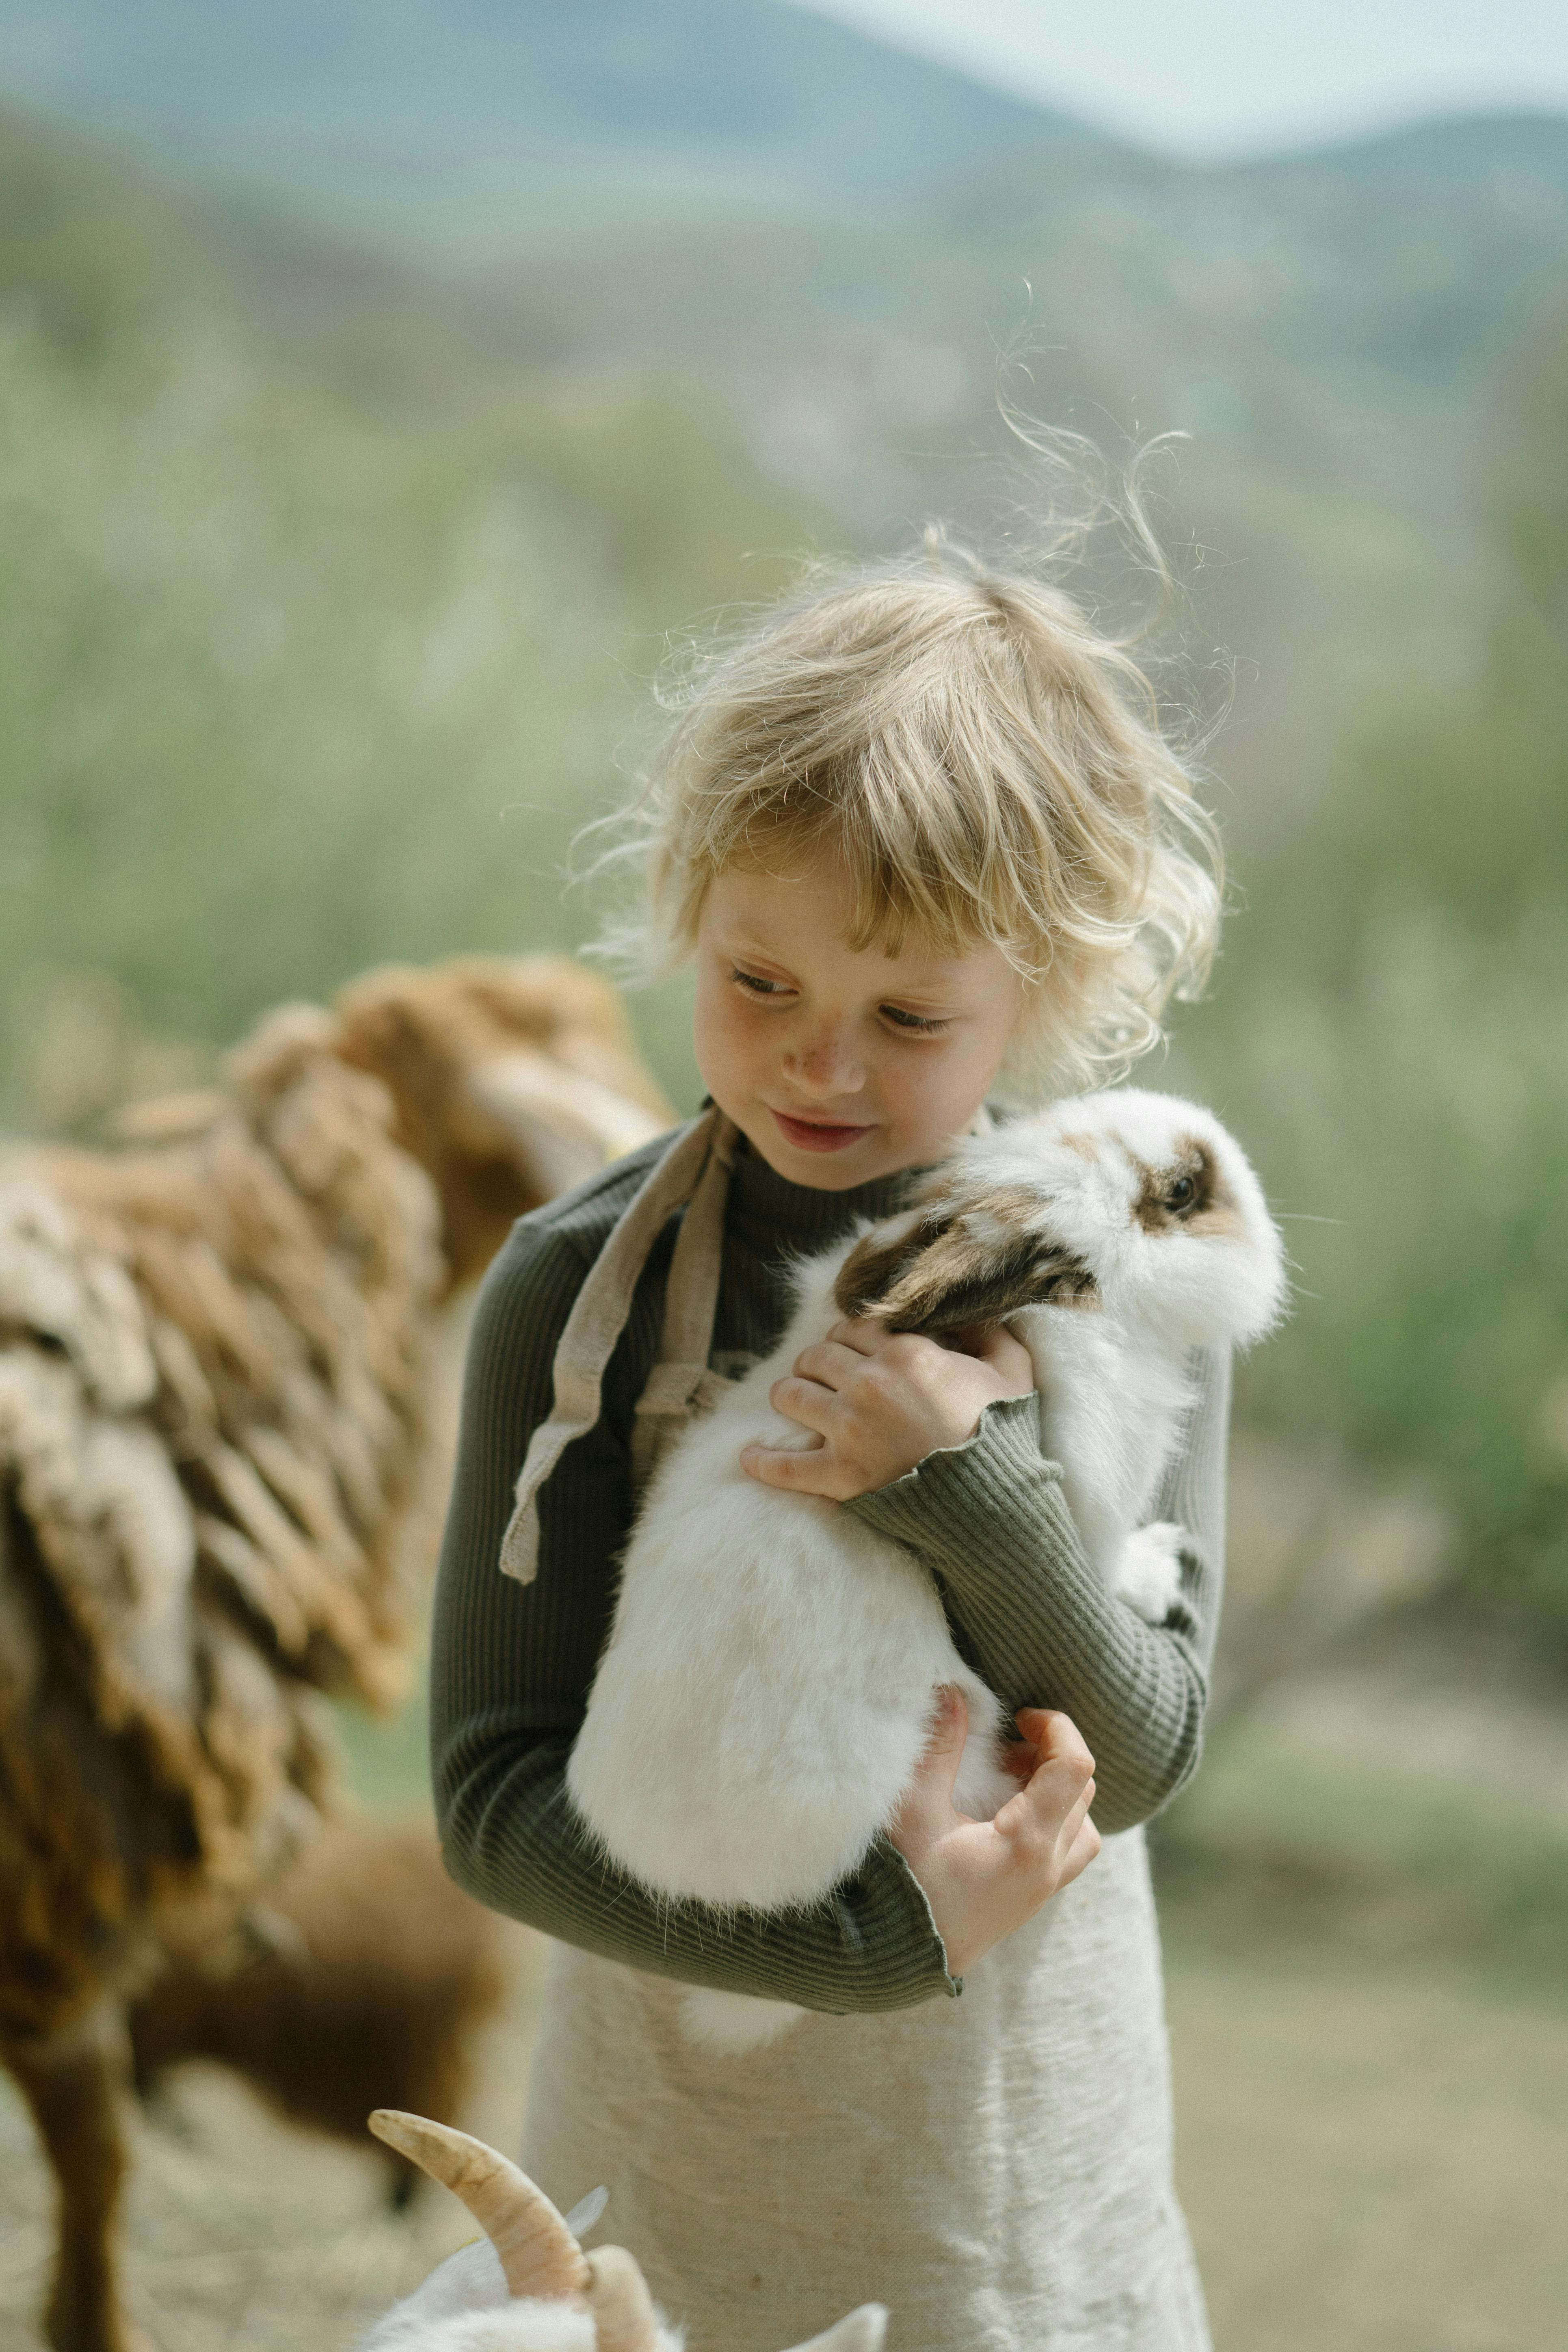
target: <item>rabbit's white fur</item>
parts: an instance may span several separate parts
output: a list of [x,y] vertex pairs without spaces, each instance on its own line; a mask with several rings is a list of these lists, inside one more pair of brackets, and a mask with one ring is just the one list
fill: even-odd
[[[1089,1553],[1110,1589],[1155,1622],[1177,1599],[1182,1528],[1142,1525],[1191,1406],[1194,1350],[1258,1338],[1279,1315],[1284,1286],[1279,1239],[1246,1158],[1211,1113],[1170,1097],[1121,1089],[1059,1102],[1045,1113],[963,1143],[926,1189],[926,1203],[799,1268],[796,1309],[778,1347],[681,1437],[651,1486],[626,1555],[616,1618],[567,1771],[571,1798],[605,1853],[665,1895],[769,1910],[814,1902],[857,1868],[909,1786],[928,1735],[937,1686],[956,1684],[967,1700],[971,1724],[954,1801],[968,1814],[988,1819],[1016,1788],[998,1764],[999,1702],[956,1653],[931,1580],[908,1551],[831,1502],[757,1484],[739,1467],[744,1444],[807,1449],[818,1440],[770,1407],[769,1389],[841,1316],[835,1287],[904,1328],[1009,1320],[1029,1348],[1041,1396],[1042,1447],[1063,1466],[1065,1494]],[[700,1990],[685,2001],[687,2030],[713,2048],[741,2050],[772,2039],[801,2013],[787,2004]]]

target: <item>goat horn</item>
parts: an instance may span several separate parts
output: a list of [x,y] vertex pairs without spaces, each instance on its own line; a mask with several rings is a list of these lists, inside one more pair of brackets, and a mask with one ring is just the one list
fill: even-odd
[[857,2308],[826,2331],[796,2348],[796,2352],[882,2352],[889,2314],[885,2306],[869,2303]]
[[406,2112],[379,2109],[369,2116],[369,2129],[458,2196],[494,2245],[511,2296],[558,2297],[584,2295],[590,2286],[590,2266],[563,2218],[542,2190],[497,2150],[458,2130]]
[[637,2260],[623,2248],[613,2246],[596,2250],[585,2257],[591,2278],[586,2295],[595,2328],[597,2352],[655,2352],[658,2333],[656,2316],[647,2284]]

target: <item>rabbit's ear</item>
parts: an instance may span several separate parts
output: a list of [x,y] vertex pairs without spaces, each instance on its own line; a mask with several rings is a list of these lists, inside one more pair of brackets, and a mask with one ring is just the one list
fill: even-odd
[[867,1235],[847,1257],[835,1286],[835,1302],[847,1316],[872,1315],[895,1330],[916,1330],[934,1336],[1001,1322],[1024,1306],[1046,1303],[1099,1307],[1098,1286],[1090,1269],[1055,1237],[1038,1231],[1039,1200],[1026,1192],[995,1190],[957,1210],[935,1204],[921,1216],[899,1220]]

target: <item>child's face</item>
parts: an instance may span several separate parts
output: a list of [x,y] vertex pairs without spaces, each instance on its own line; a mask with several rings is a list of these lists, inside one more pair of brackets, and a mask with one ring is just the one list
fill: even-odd
[[841,1190],[939,1158],[953,1137],[964,1131],[995,1076],[1023,1006],[1023,982],[999,950],[985,942],[955,956],[940,956],[911,938],[899,957],[849,946],[850,892],[836,859],[825,852],[792,862],[783,873],[731,866],[709,888],[700,922],[694,1041],[699,1067],[713,1098],[777,1173],[816,1189]]

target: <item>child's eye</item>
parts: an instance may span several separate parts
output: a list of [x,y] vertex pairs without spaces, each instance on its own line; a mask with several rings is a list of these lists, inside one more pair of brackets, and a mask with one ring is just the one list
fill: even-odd
[[944,1031],[950,1024],[947,1019],[917,1014],[901,1008],[885,1003],[880,1009],[884,1017],[895,1026],[909,1033],[931,1034]]
[[747,972],[738,968],[732,968],[731,976],[731,981],[748,992],[759,997],[773,998],[792,992],[783,983],[770,981],[758,975]]

